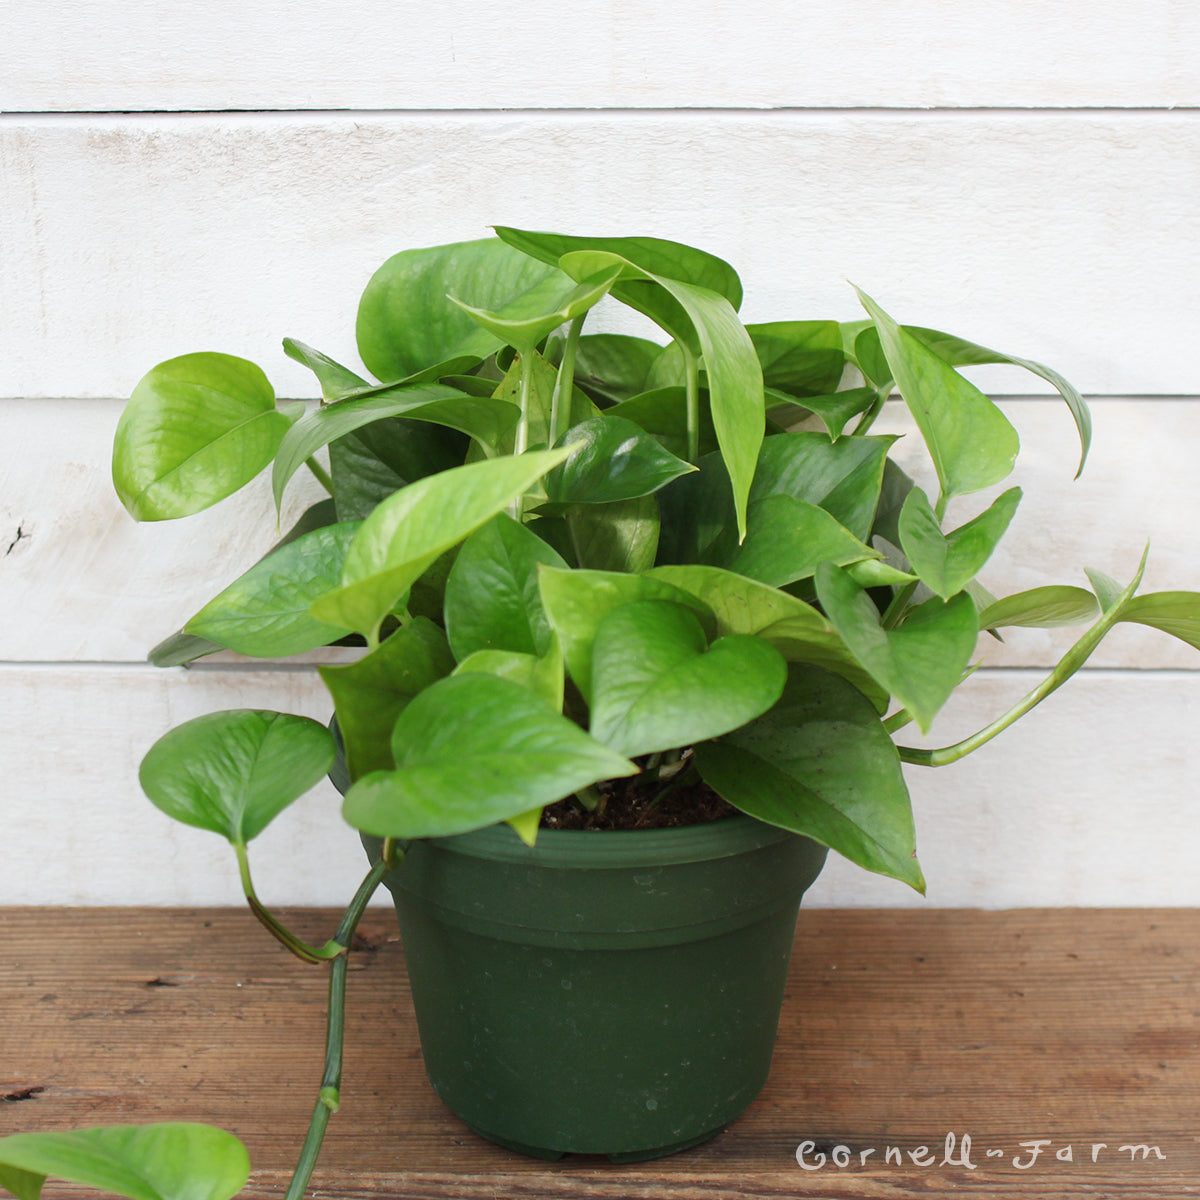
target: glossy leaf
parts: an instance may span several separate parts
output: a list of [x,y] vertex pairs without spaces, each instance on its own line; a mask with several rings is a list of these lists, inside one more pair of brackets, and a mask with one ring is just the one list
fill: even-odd
[[781,700],[764,716],[716,741],[696,746],[696,762],[705,781],[730,803],[757,819],[810,837],[866,869],[901,880],[923,893],[925,884],[915,856],[915,834],[911,807],[897,752],[871,704],[842,678],[812,667],[793,667]]
[[887,708],[889,696],[851,654],[826,618],[815,608],[792,595],[730,571],[707,565],[672,565],[655,568],[647,577],[670,583],[704,602],[716,617],[716,635],[742,634],[757,635],[772,645],[787,661],[817,665],[845,677],[882,712]]
[[1028,627],[1051,628],[1078,624],[1095,618],[1100,614],[1096,597],[1084,589],[1066,586],[1046,586],[1025,591],[1002,598],[982,608],[979,620],[981,629],[1003,627]]
[[786,495],[772,495],[751,504],[748,515],[748,531],[745,541],[732,555],[726,565],[733,571],[777,588],[811,577],[821,563],[831,562],[840,566],[867,559],[880,557],[879,553],[861,542],[822,508]]
[[889,436],[865,436],[832,442],[821,433],[794,432],[767,438],[762,446],[750,494],[750,502],[781,494],[821,507],[862,541],[868,537],[877,508],[888,451],[897,439]]
[[1016,431],[992,401],[955,371],[949,364],[889,317],[873,300],[860,291],[859,297],[875,324],[889,367],[929,450],[945,498],[976,492],[1003,480],[1011,473],[1019,447]]
[[601,415],[577,424],[565,434],[562,445],[571,448],[570,456],[546,477],[545,484],[548,500],[557,503],[607,503],[638,498],[656,491],[670,481],[697,469],[668,451],[636,424],[617,416]]
[[638,573],[651,568],[655,561],[661,526],[660,512],[655,494],[637,498],[603,504],[576,505],[567,510],[566,521],[574,548],[577,565],[584,569]]
[[915,487],[907,496],[900,515],[898,528],[902,549],[920,578],[936,594],[947,600],[962,590],[984,566],[1007,529],[1022,496],[1021,488],[1012,488],[1002,494],[982,514],[947,534],[943,534],[939,521],[923,491]]
[[197,353],[171,359],[156,366],[137,384],[120,418],[115,435],[112,468],[115,490],[126,508],[137,520],[152,521],[182,517],[201,511],[243,487],[271,461],[289,425],[288,418],[276,409],[273,389],[261,369],[246,360],[217,353]]
[[[656,438],[669,452],[683,458],[687,454],[688,431],[686,389],[680,386],[671,386],[637,394],[608,409],[605,416],[628,420]],[[706,393],[702,393],[700,400],[698,438],[700,454],[705,456],[717,450],[717,443]]]
[[592,395],[610,402],[622,401],[644,391],[649,370],[662,351],[662,346],[646,339],[618,334],[596,334],[580,336],[576,351],[575,374],[576,385]]
[[378,505],[364,522],[347,553],[341,586],[315,602],[310,610],[317,619],[371,634],[413,583],[441,553],[460,542],[534,484],[548,470],[566,457],[568,451],[559,449],[472,463],[415,482]]
[[1075,422],[1081,445],[1081,455],[1076,477],[1082,474],[1090,446],[1092,430],[1090,411],[1081,394],[1062,375],[1050,368],[1034,361],[1008,355],[988,349],[952,335],[921,327],[906,326],[909,333],[952,366],[992,364],[1009,364],[1025,369],[1050,383],[1065,401]]
[[914,608],[900,627],[884,631],[876,605],[844,570],[826,563],[816,573],[817,594],[832,624],[859,662],[910,712],[923,732],[928,732],[933,719],[962,678],[977,641],[978,625],[975,604],[965,592],[946,602],[936,598]]
[[211,1126],[192,1123],[166,1122],[157,1124],[104,1126],[61,1132],[24,1133],[0,1138],[0,1184],[23,1200],[36,1200],[47,1176],[136,1200],[231,1200],[248,1181],[250,1162],[243,1144],[231,1134]]
[[685,606],[661,600],[643,600],[617,607],[599,623],[593,645],[590,730],[594,737],[629,757],[692,744],[735,729],[765,712],[779,698],[786,678],[786,667],[780,655],[761,638],[736,634],[718,639],[710,647],[698,617]]
[[557,712],[563,709],[565,677],[563,660],[556,641],[552,641],[548,652],[543,656],[504,650],[479,650],[465,657],[455,670],[455,674],[479,673],[493,675],[519,684]]
[[641,600],[664,600],[691,608],[700,619],[706,633],[714,633],[716,627],[712,613],[702,601],[667,582],[652,577],[594,570],[561,570],[544,567],[539,570],[539,584],[543,607],[560,644],[568,671],[586,700],[590,696],[592,683],[592,649],[597,629],[608,614],[622,605]]
[[398,718],[391,742],[397,770],[374,772],[357,781],[346,795],[342,813],[351,825],[375,836],[409,838],[453,835],[516,817],[536,807],[554,802],[598,780],[634,774],[638,768],[591,737],[518,684],[492,675],[469,673],[442,680],[413,700]]
[[779,389],[794,396],[821,396],[835,391],[843,373],[845,358],[840,330],[837,321],[785,321],[748,325],[747,329],[762,367],[765,386]]
[[559,291],[551,296],[545,296],[538,290],[520,296],[497,311],[471,305],[450,294],[450,299],[479,325],[503,343],[515,348],[519,354],[529,354],[558,327],[583,315],[607,294],[621,273],[620,268],[614,267],[574,284],[564,277]]
[[498,308],[535,289],[552,290],[560,287],[562,276],[552,267],[547,267],[492,238],[402,252],[388,259],[371,278],[362,296],[356,321],[359,354],[369,370],[382,380],[399,379],[460,354],[485,358],[501,346],[501,340],[476,325],[472,318],[446,297],[450,291],[468,304],[489,309]]
[[427,618],[417,617],[388,636],[377,648],[353,663],[341,666],[321,666],[317,669],[334,702],[338,726],[343,742],[350,777],[352,781],[371,771],[393,768],[389,739],[397,718],[413,697],[453,671],[454,659],[443,631]]
[[183,723],[160,738],[143,759],[138,779],[153,805],[180,822],[223,835],[234,845],[245,844],[258,835],[280,812],[316,784],[329,771],[336,754],[330,731],[315,721],[294,715],[245,709],[216,712]]
[[865,412],[878,399],[874,388],[861,387],[818,396],[806,396],[795,401],[785,393],[768,388],[766,394],[767,416],[783,425],[790,425],[805,419],[810,413],[819,416],[832,439],[836,440],[842,435],[846,423],[853,417]]
[[[549,445],[552,404],[557,376],[557,369],[540,354],[533,352],[526,356],[530,377],[526,398],[527,410],[527,445],[532,448]],[[496,399],[506,401],[520,409],[522,384],[522,363],[520,359],[514,361],[495,391]],[[600,411],[580,392],[576,389],[572,394],[570,411],[566,424],[573,425],[598,415]],[[515,447],[515,436],[511,433],[500,441],[501,453],[512,453]]]
[[504,435],[511,431],[521,416],[519,408],[505,401],[472,397],[439,383],[419,386],[406,386],[356,399],[347,399],[310,411],[288,430],[280,445],[273,469],[272,484],[277,510],[281,504],[284,490],[289,480],[308,458],[330,443],[377,421],[393,417],[425,421],[455,429],[475,438],[491,449],[498,447]]
[[347,522],[316,529],[272,552],[209,602],[184,625],[184,633],[204,638],[249,657],[270,658],[299,654],[330,643],[346,635],[350,630],[314,619],[308,611],[312,602],[340,584],[346,552],[361,523]]
[[1121,611],[1120,620],[1149,626],[1171,635],[1200,650],[1200,593],[1188,591],[1165,591],[1133,597],[1126,602]]
[[458,661],[481,650],[501,650],[539,656],[546,653],[553,637],[541,603],[538,579],[538,564],[561,568],[567,566],[561,557],[534,532],[502,513],[477,530],[463,545],[448,576],[445,598],[445,625],[451,646]]

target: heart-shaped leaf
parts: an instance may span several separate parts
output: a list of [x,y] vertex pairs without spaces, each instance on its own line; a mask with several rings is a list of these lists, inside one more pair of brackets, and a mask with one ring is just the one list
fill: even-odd
[[329,770],[337,754],[330,732],[316,721],[293,715],[261,710],[229,710],[205,715],[183,723],[160,738],[143,758],[138,779],[153,805],[182,823],[219,833],[237,847],[251,841],[284,809],[316,784]]
[[175,358],[157,365],[137,384],[119,420],[114,442],[112,470],[115,489],[126,509],[138,520],[150,521],[176,518],[199,512],[240,489],[270,462],[290,424],[288,418],[276,409],[273,389],[260,368],[246,360],[218,353],[198,353]]
[[726,565],[735,572],[777,588],[811,577],[821,563],[831,562],[840,566],[866,559],[879,558],[880,554],[863,543],[822,508],[786,495],[772,495],[751,503],[748,513],[748,531],[744,542],[734,551]]
[[860,300],[874,321],[889,368],[932,456],[944,498],[976,492],[1003,480],[1011,473],[1020,444],[1015,430],[993,402],[955,371],[949,364],[889,317],[870,297],[859,291]]
[[583,504],[567,509],[566,521],[577,562],[581,568],[612,572],[639,573],[653,566],[659,541],[661,519],[656,495],[648,495],[633,499],[602,504]]
[[592,648],[598,626],[615,608],[638,600],[663,600],[693,608],[707,633],[716,633],[713,614],[702,601],[667,582],[646,576],[586,569],[566,570],[543,567],[539,569],[539,588],[544,609],[561,647],[568,671],[586,700],[592,692]]
[[826,618],[817,610],[795,596],[733,572],[707,565],[677,565],[654,568],[647,577],[665,581],[703,601],[715,616],[717,636],[734,634],[757,635],[768,642],[790,662],[809,663],[840,674],[871,699],[881,713],[887,709],[889,695],[854,658]]
[[1066,586],[1046,586],[1014,594],[995,601],[982,608],[979,619],[981,629],[1015,626],[1050,628],[1078,624],[1095,618],[1099,613],[1096,597],[1085,589]]
[[411,702],[398,718],[391,742],[397,770],[374,772],[357,781],[346,795],[342,813],[351,825],[375,836],[405,838],[449,836],[517,817],[534,808],[554,802],[598,780],[635,774],[638,768],[591,737],[517,683],[488,674],[467,673],[439,681]]
[[1008,527],[1022,496],[1021,488],[1012,488],[1002,494],[982,514],[948,534],[943,534],[938,518],[923,491],[915,487],[906,497],[899,519],[899,533],[902,549],[920,578],[934,593],[947,599],[961,591],[986,563]]
[[923,893],[925,884],[915,856],[915,834],[911,807],[896,749],[869,701],[840,677],[812,667],[792,667],[782,699],[764,716],[716,741],[696,746],[696,760],[704,780],[730,803],[757,819],[810,837],[866,869],[901,880]]
[[513,347],[520,354],[530,353],[558,327],[583,315],[607,294],[621,274],[621,267],[612,267],[576,284],[563,278],[560,289],[552,296],[543,296],[539,290],[520,296],[497,312],[471,305],[451,295],[449,299],[465,312],[479,325],[505,344]]
[[481,328],[446,296],[451,290],[465,303],[487,309],[499,308],[534,289],[542,289],[539,294],[552,294],[562,286],[561,274],[495,239],[490,238],[423,249],[406,250],[388,259],[372,277],[363,294],[358,310],[357,333],[359,354],[369,370],[382,380],[396,380],[457,355],[489,356],[502,346],[501,340]]
[[412,698],[452,671],[455,663],[443,631],[428,618],[418,617],[394,632],[373,651],[353,663],[342,666],[322,666],[317,668],[333,699],[351,781],[371,771],[393,768],[389,739],[397,718]]
[[566,433],[562,444],[571,448],[571,455],[545,479],[548,500],[557,503],[605,503],[635,499],[658,490],[673,479],[697,469],[667,451],[652,437],[631,421],[613,415],[601,415],[577,424]]
[[455,674],[479,673],[493,675],[519,684],[557,712],[563,708],[565,677],[562,656],[556,641],[552,641],[547,654],[541,657],[531,654],[502,650],[479,650],[467,656],[456,668]]
[[663,600],[645,600],[619,606],[600,622],[593,645],[591,723],[592,735],[621,753],[632,756],[689,745],[735,729],[765,712],[780,696],[786,677],[786,665],[777,651],[760,638],[743,635],[724,636],[709,646],[700,622],[689,608]]
[[945,602],[935,598],[911,610],[904,624],[893,630],[883,630],[876,605],[843,569],[824,563],[815,576],[818,596],[832,624],[857,659],[914,717],[922,731],[927,732],[934,717],[961,680],[978,638],[978,618],[973,600],[964,592]]
[[445,624],[451,647],[459,661],[480,650],[504,650],[539,656],[547,652],[552,636],[540,599],[537,565],[566,568],[564,560],[536,533],[502,513],[476,531],[464,543],[448,576],[445,597]]
[[0,1184],[23,1200],[37,1200],[47,1176],[137,1200],[231,1200],[248,1181],[250,1162],[244,1146],[235,1136],[212,1126],[180,1122],[166,1122],[147,1125],[102,1126],[65,1132],[24,1133],[0,1138]]
[[361,526],[346,555],[341,586],[315,602],[309,611],[319,620],[357,630],[372,639],[384,617],[422,573],[441,554],[497,514],[567,456],[569,451],[562,449],[498,458],[462,466],[416,481],[379,504]]
[[250,657],[271,658],[303,653],[341,638],[350,630],[314,619],[308,611],[312,602],[340,583],[346,551],[361,525],[357,522],[347,522],[318,528],[276,549],[204,606],[184,627],[184,633],[201,637]]
[[519,408],[505,401],[473,397],[437,383],[420,386],[405,386],[358,399],[347,399],[308,412],[288,431],[279,447],[272,473],[272,484],[277,510],[280,506],[287,483],[309,457],[328,444],[373,423],[392,417],[424,421],[458,430],[478,440],[493,451],[521,417]]

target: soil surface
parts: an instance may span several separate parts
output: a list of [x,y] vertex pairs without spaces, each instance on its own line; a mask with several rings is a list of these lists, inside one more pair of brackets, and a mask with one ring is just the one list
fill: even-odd
[[648,785],[642,776],[604,781],[595,786],[602,802],[593,810],[588,810],[574,795],[544,808],[540,827],[546,829],[614,831],[670,828],[707,823],[738,815],[738,810],[729,804],[693,773],[689,781],[670,790],[657,782]]

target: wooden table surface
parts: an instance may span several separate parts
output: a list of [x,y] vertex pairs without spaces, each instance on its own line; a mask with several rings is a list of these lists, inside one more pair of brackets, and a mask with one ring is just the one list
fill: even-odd
[[[692,1151],[632,1168],[580,1156],[549,1164],[514,1156],[475,1137],[443,1108],[424,1078],[394,917],[383,909],[368,911],[351,965],[343,1107],[333,1119],[313,1188],[316,1196],[533,1200],[539,1198],[931,1197],[1200,1197],[1200,914],[1190,910],[802,910],[772,1077],[758,1102],[721,1137]],[[241,909],[0,909],[0,1133],[167,1119],[207,1121],[231,1129],[247,1142],[254,1169],[245,1197],[282,1196],[311,1111],[322,1055],[326,975],[287,956]],[[332,933],[334,913],[299,909],[284,916],[314,941]],[[52,1180],[47,1196],[88,1194]]]

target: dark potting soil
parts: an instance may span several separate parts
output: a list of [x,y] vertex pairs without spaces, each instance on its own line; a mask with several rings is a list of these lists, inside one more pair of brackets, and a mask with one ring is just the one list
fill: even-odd
[[707,823],[738,815],[737,811],[699,778],[668,791],[659,798],[655,798],[664,790],[661,784],[648,786],[638,777],[605,781],[595,785],[602,802],[593,810],[588,810],[574,795],[544,808],[540,827],[545,829],[610,831],[670,828]]

